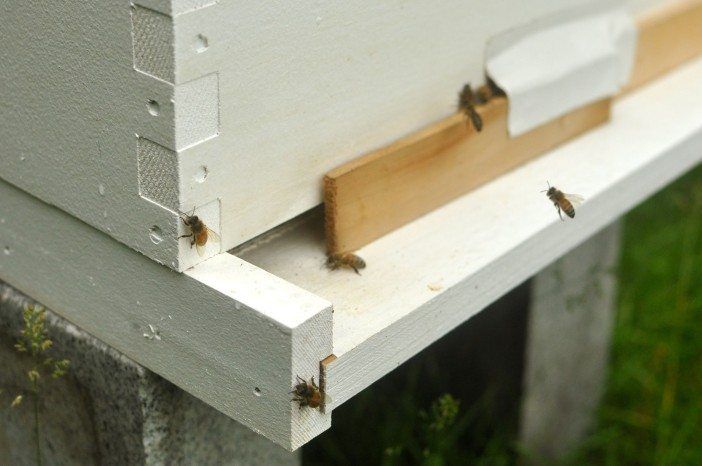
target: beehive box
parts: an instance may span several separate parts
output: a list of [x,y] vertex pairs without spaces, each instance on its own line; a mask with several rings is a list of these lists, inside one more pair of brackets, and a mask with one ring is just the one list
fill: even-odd
[[453,112],[456,92],[465,81],[483,82],[483,51],[488,38],[510,27],[583,2],[536,0],[510,8],[488,2],[477,5],[458,0],[442,2],[419,1],[361,5],[343,4],[242,2],[205,0],[146,0],[90,3],[64,0],[41,9],[16,1],[3,6],[4,65],[2,72],[3,107],[12,114],[0,126],[4,149],[0,164],[2,179],[65,211],[166,266],[182,271],[202,260],[183,238],[177,211],[198,213],[222,237],[221,244],[208,246],[205,258],[226,251],[319,204],[324,172]]
[[[695,63],[615,102],[612,122],[375,241],[359,252],[369,264],[362,276],[323,270],[325,248],[320,216],[313,211],[255,243],[241,244],[320,204],[322,175],[333,168],[451,114],[462,83],[484,81],[483,54],[487,39],[517,25],[588,1],[470,2],[297,3],[190,0],[140,0],[132,3],[59,0],[42,9],[20,1],[0,5],[0,97],[0,155],[0,279],[8,281],[119,350],[241,422],[287,448],[295,449],[330,426],[332,410],[681,173],[702,158],[701,63]],[[588,197],[577,223],[562,225],[538,191],[548,178]],[[288,394],[297,375],[321,379],[330,401],[320,410],[298,410]],[[222,237],[200,257],[185,238],[179,211],[198,214]],[[699,2],[688,1],[655,17],[680,18],[679,12],[699,11]],[[697,53],[685,48],[676,63]]]

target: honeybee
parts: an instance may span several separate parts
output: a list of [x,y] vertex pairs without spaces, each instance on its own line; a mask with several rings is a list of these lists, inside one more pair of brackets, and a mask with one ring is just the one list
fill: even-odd
[[575,194],[566,194],[554,187],[551,187],[547,181],[548,189],[543,191],[553,203],[557,210],[560,218],[563,220],[561,213],[561,211],[565,212],[570,218],[574,218],[575,214],[575,206],[581,204],[584,199],[582,196]]
[[457,108],[458,106],[458,111],[463,112],[471,121],[476,131],[481,132],[483,125],[482,117],[476,112],[475,105],[479,102],[474,93],[470,84],[469,83],[464,85],[464,86],[459,94]]
[[193,213],[189,215],[183,212],[179,212],[181,219],[186,226],[190,228],[190,234],[179,236],[179,238],[191,238],[190,244],[191,246],[195,245],[197,251],[200,256],[204,256],[204,247],[209,240],[216,242],[220,241],[219,235],[204,224],[204,223],[198,216],[194,215],[194,208]]
[[327,268],[331,270],[335,270],[346,267],[354,270],[358,274],[360,275],[359,269],[365,268],[366,264],[364,260],[355,254],[349,252],[345,253],[337,253],[329,254],[326,263]]
[[298,402],[300,410],[303,407],[308,406],[312,408],[317,408],[321,406],[322,402],[326,397],[314,381],[314,376],[312,376],[310,382],[306,381],[298,375],[296,379],[298,383],[294,386],[292,391],[290,393],[294,395],[292,401]]

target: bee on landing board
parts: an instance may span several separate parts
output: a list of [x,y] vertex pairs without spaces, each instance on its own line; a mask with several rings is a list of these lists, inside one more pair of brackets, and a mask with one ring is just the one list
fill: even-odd
[[565,212],[568,217],[574,218],[575,214],[575,206],[581,204],[584,199],[582,196],[575,194],[566,194],[554,187],[551,187],[547,181],[548,189],[543,191],[553,203],[556,208],[560,218],[563,220],[561,213],[561,211]]
[[302,407],[308,406],[312,408],[317,408],[321,406],[323,400],[327,398],[316,384],[313,376],[309,382],[306,381],[299,376],[296,376],[297,383],[290,393],[294,395],[292,401],[299,403],[299,408],[302,409]]
[[197,251],[200,256],[204,256],[204,247],[208,241],[220,242],[219,235],[204,224],[204,223],[198,216],[194,215],[194,208],[193,210],[193,214],[189,215],[181,212],[179,212],[181,219],[186,226],[190,228],[190,234],[179,236],[179,238],[191,238],[190,244],[191,246],[195,245]]
[[458,101],[458,111],[463,112],[471,121],[474,128],[479,132],[482,130],[483,124],[482,117],[476,112],[475,105],[479,102],[474,93],[470,84],[465,84],[459,94]]
[[360,275],[359,269],[365,268],[366,264],[364,260],[355,254],[346,252],[348,253],[337,253],[329,254],[326,263],[327,268],[331,270],[336,270],[340,268],[348,268],[353,269],[356,273]]

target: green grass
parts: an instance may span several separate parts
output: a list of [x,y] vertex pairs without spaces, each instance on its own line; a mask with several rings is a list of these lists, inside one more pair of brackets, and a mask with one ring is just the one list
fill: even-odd
[[[565,466],[596,465],[702,465],[702,170],[701,166],[632,211],[625,218],[622,256],[619,272],[619,306],[613,338],[612,354],[605,396],[599,411],[596,429],[579,450],[561,463]],[[509,416],[498,414],[489,392],[470,406],[460,403],[452,418],[438,431],[432,431],[432,401],[442,390],[451,390],[451,384],[442,384],[440,376],[431,376],[436,361],[410,362],[404,373],[390,376],[362,393],[343,414],[343,422],[335,422],[335,428],[313,443],[304,456],[304,465],[329,464],[347,465],[358,464],[380,465],[419,464],[430,466],[461,464],[504,466],[521,463],[516,438],[516,410]]]
[[570,464],[641,465],[702,465],[702,168],[699,168],[626,215],[620,271],[620,295],[606,395],[600,410],[597,429]]

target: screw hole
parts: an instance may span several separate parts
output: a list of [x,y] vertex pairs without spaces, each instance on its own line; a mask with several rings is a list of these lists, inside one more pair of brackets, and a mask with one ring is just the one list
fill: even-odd
[[199,183],[203,183],[204,182],[208,175],[208,170],[206,166],[200,166],[197,170],[194,176],[195,181]]
[[197,53],[201,53],[205,52],[208,48],[208,39],[204,36],[200,34],[196,36],[195,47],[195,49]]
[[154,100],[149,100],[147,103],[147,108],[150,114],[154,116],[158,116],[160,113],[160,106],[158,102]]
[[257,387],[255,387],[253,392],[255,396],[261,396],[261,390]]
[[11,250],[9,246],[5,246],[3,250],[4,254],[9,256],[11,254]]
[[151,240],[154,244],[159,244],[163,239],[162,233],[161,229],[157,226],[152,226],[149,231],[149,236]]

